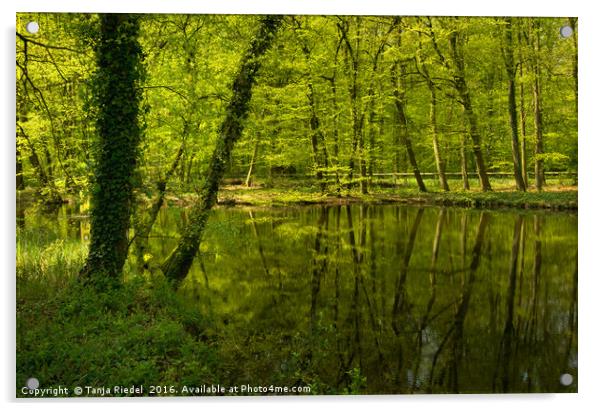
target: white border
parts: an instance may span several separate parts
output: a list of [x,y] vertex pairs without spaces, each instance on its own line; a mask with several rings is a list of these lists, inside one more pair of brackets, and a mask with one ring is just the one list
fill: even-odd
[[579,82],[580,86],[579,143],[579,267],[579,394],[551,395],[392,396],[354,397],[253,398],[137,399],[86,401],[82,400],[29,402],[19,404],[47,409],[81,408],[102,409],[107,407],[132,408],[134,401],[148,409],[164,409],[166,405],[195,409],[222,407],[233,408],[306,410],[310,408],[341,406],[352,410],[375,406],[388,409],[427,410],[501,410],[540,407],[553,410],[590,409],[600,402],[600,330],[601,270],[595,256],[600,253],[599,235],[602,231],[598,210],[602,177],[599,166],[602,151],[600,146],[601,132],[595,121],[601,117],[600,56],[600,29],[602,16],[595,12],[596,0],[532,1],[521,0],[483,1],[457,0],[278,0],[144,0],[101,0],[28,0],[10,4],[2,0],[0,7],[2,23],[0,94],[1,153],[2,187],[2,231],[0,248],[5,269],[1,272],[3,294],[0,303],[3,312],[1,348],[3,358],[0,374],[0,398],[11,410],[19,405],[13,400],[15,367],[14,348],[15,327],[14,310],[15,229],[14,182],[14,122],[15,104],[14,37],[15,11],[80,12],[213,13],[350,14],[452,15],[579,16]]
[[507,0],[499,2],[485,2],[462,0],[455,1],[437,0],[408,1],[398,0],[372,0],[368,1],[350,0],[225,0],[218,1],[182,0],[171,1],[151,0],[142,2],[126,1],[98,1],[64,0],[57,1],[30,0],[18,2],[19,11],[123,12],[138,11],[160,13],[243,13],[324,14],[383,14],[420,15],[467,15],[472,16],[487,15],[560,16],[573,14],[583,8],[583,1],[567,1],[551,0],[542,2],[519,0]]

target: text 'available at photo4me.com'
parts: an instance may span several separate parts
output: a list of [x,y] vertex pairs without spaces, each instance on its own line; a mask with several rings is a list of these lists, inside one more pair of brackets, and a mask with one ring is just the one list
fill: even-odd
[[218,384],[191,386],[186,385],[180,386],[152,385],[148,386],[140,385],[123,386],[119,385],[113,386],[77,386],[73,387],[61,386],[38,388],[22,387],[21,395],[28,397],[75,397],[79,396],[88,397],[122,396],[126,397],[145,396],[208,396],[231,395],[282,395],[311,394],[311,386],[283,386],[271,385],[267,386],[246,384],[231,386],[225,386]]

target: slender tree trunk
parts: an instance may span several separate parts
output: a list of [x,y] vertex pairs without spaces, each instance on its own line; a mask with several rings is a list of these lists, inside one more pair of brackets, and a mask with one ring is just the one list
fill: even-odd
[[96,125],[99,134],[98,157],[92,198],[91,219],[91,240],[87,260],[81,274],[99,284],[114,283],[120,279],[128,248],[128,233],[133,202],[133,176],[138,155],[138,145],[142,132],[138,122],[139,106],[141,95],[139,84],[142,74],[142,51],[138,41],[139,17],[127,14],[102,14],[100,18],[100,41],[96,51],[98,70],[96,74],[96,96],[99,109]]
[[252,183],[252,176],[257,156],[258,152],[259,143],[259,139],[258,138],[255,142],[253,151],[247,175],[245,182],[245,186],[247,187],[251,187]]
[[522,166],[520,152],[518,130],[518,125],[516,97],[516,69],[514,61],[514,44],[512,24],[512,19],[508,17],[504,19],[505,25],[505,41],[503,51],[505,60],[506,72],[508,79],[508,109],[511,134],[511,141],[514,176],[517,190],[526,191],[525,183],[523,180]]
[[456,73],[454,81],[454,85],[460,97],[464,111],[465,117],[468,124],[476,165],[482,191],[491,191],[491,187],[487,173],[487,169],[481,148],[481,136],[478,129],[477,117],[473,110],[471,98],[465,77],[464,59],[462,47],[459,43],[457,32],[453,32],[450,39],[450,43],[454,64],[456,69]]
[[[18,128],[18,136],[23,139],[28,143],[28,147],[30,152],[29,159],[30,164],[36,172],[41,188],[47,187],[51,184],[48,176],[41,162],[36,149],[33,143],[21,125],[19,123]],[[23,117],[20,122],[24,122]]]
[[532,67],[534,77],[533,82],[534,121],[535,137],[535,171],[536,187],[538,191],[542,191],[544,183],[544,165],[542,156],[544,152],[543,132],[540,83],[541,73],[539,63],[540,42],[539,37],[539,26],[536,22],[532,22],[533,51],[534,53]]
[[540,81],[537,74],[534,80],[533,85],[534,111],[535,144],[535,171],[536,187],[538,191],[542,191],[544,183],[544,166],[542,156],[544,152],[542,119],[540,85]]
[[245,119],[248,113],[248,107],[257,73],[260,67],[260,59],[270,47],[282,20],[282,16],[270,15],[263,18],[257,35],[252,41],[249,49],[243,57],[240,68],[232,86],[233,96],[226,110],[226,117],[221,126],[218,139],[210,163],[208,174],[201,192],[200,198],[193,206],[190,215],[190,223],[184,229],[179,242],[177,246],[163,264],[161,269],[167,278],[174,280],[178,283],[185,278],[197,253],[210,211],[217,201],[217,195],[220,181],[224,173],[234,145],[242,133]]
[[303,41],[302,48],[308,68],[306,73],[307,77],[307,83],[308,91],[307,95],[310,111],[310,135],[316,178],[319,184],[322,194],[326,189],[326,183],[324,179],[324,170],[328,165],[328,157],[326,149],[326,145],[324,135],[320,128],[320,123],[316,107],[315,94],[311,69],[311,53],[309,47]]
[[433,148],[439,180],[441,188],[445,191],[450,191],[445,172],[445,163],[441,156],[438,138],[437,121],[437,98],[434,84],[430,80],[426,82],[428,83],[431,96],[430,103],[430,126],[433,144]]
[[360,178],[361,176],[360,185],[360,190],[362,194],[368,194],[368,188],[367,167],[365,149],[365,141],[363,131],[363,127],[360,127],[358,140],[360,171]]
[[[339,169],[339,144],[338,121],[338,112],[339,112],[337,99],[336,78],[336,67],[334,71],[332,77],[328,77],[327,80],[330,82],[332,95],[332,102],[334,114],[333,119],[333,144],[334,156],[331,161],[334,168],[336,190],[337,196],[340,196],[341,191],[341,187]],[[338,54],[338,47],[337,52],[335,56],[335,67],[337,62],[336,57]]]
[[25,186],[23,175],[23,166],[21,157],[21,153],[19,145],[19,141],[16,144],[16,190],[22,190],[26,187]]
[[462,142],[460,150],[461,162],[461,170],[463,185],[463,189],[467,191],[470,190],[470,186],[468,174],[468,160],[466,154],[466,135],[462,132]]
[[399,86],[398,79],[404,72],[403,66],[398,74],[395,66],[402,63],[396,63],[393,67],[391,72],[392,76],[393,93],[395,104],[400,126],[400,136],[402,143],[405,147],[410,164],[418,187],[421,192],[427,192],[427,190],[421,175],[414,152],[411,139],[409,135],[408,124],[405,109],[405,91],[403,90],[403,86]]
[[346,46],[348,60],[350,64],[352,74],[349,89],[352,123],[352,155],[349,162],[349,167],[348,184],[347,189],[351,190],[353,183],[353,176],[355,165],[355,156],[358,156],[360,172],[360,189],[362,194],[367,194],[366,164],[364,156],[364,146],[363,127],[364,117],[360,107],[361,102],[359,96],[358,76],[359,72],[359,55],[360,37],[359,28],[360,20],[356,17],[356,28],[355,45],[352,45],[348,35],[348,26],[339,23],[338,26]]
[[324,179],[323,170],[327,165],[326,159],[324,151],[320,152],[320,141],[324,141],[324,137],[320,129],[320,125],[315,106],[315,99],[313,85],[310,78],[308,85],[308,97],[310,104],[310,121],[311,141],[314,164],[316,171],[316,178],[320,186],[320,189],[322,193],[326,190],[326,185]]
[[[526,190],[529,186],[528,178],[527,157],[527,146],[526,123],[526,115],[524,95],[524,86],[521,80],[520,87],[520,112],[521,134],[521,167],[523,179]],[[523,78],[523,63],[521,59],[520,68],[520,77]]]
[[370,109],[370,113],[368,119],[368,129],[369,127],[368,135],[368,139],[369,149],[367,157],[368,157],[368,166],[367,170],[369,186],[372,187],[373,182],[374,168],[375,158],[374,160],[374,155],[376,143],[376,125],[375,127],[376,119],[376,115],[373,103]]

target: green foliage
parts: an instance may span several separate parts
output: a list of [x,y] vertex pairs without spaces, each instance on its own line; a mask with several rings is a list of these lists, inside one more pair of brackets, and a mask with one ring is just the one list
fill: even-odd
[[347,372],[351,381],[349,388],[345,390],[345,394],[361,394],[365,392],[366,386],[366,377],[362,376],[360,368],[354,368]]
[[[261,63],[246,119],[240,119],[244,131],[226,166],[226,176],[245,180],[256,145],[258,149],[252,175],[270,184],[280,176],[315,176],[322,173],[331,192],[348,183],[374,182],[373,173],[412,172],[408,157],[400,138],[401,129],[395,107],[395,86],[403,92],[408,131],[420,172],[436,172],[431,131],[430,92],[424,76],[430,76],[437,90],[435,119],[442,159],[448,172],[460,172],[462,150],[468,158],[468,172],[476,169],[470,145],[462,148],[467,130],[454,80],[449,39],[457,34],[463,51],[464,74],[481,137],[484,160],[490,171],[510,171],[512,167],[504,58],[501,48],[504,21],[497,18],[461,18],[387,17],[361,18],[345,16],[289,16]],[[180,147],[184,150],[167,182],[169,192],[198,192],[203,185],[210,158],[231,100],[234,96],[232,86],[238,64],[258,26],[258,16],[162,15],[137,16],[140,25],[139,40],[146,64],[146,76],[138,80],[141,96],[128,101],[141,103],[146,134],[140,141],[134,187],[152,198],[158,181],[166,176]],[[19,14],[17,46],[19,104],[24,113],[18,122],[25,132],[18,135],[19,158],[26,186],[40,187],[42,192],[62,195],[88,189],[93,165],[93,134],[97,132],[93,54],[97,46],[100,21],[96,15],[40,14]],[[577,122],[574,70],[576,51],[574,41],[558,37],[558,28],[567,21],[559,18],[512,18],[513,57],[517,66],[516,83],[521,139],[525,138],[527,170],[533,170],[536,158],[544,157],[544,169],[554,171],[577,171]],[[543,114],[544,155],[535,156],[534,104],[532,88],[536,76],[532,65],[538,62]],[[317,132],[323,137],[317,147],[327,155],[327,164],[315,164],[311,136]],[[29,20],[39,21],[42,29],[38,35],[28,35],[22,27]],[[392,70],[399,61],[407,61],[408,69],[392,81]],[[361,163],[365,161],[367,176],[358,178]],[[354,109],[361,120],[355,123],[362,131],[353,130]],[[318,128],[311,131],[312,112],[316,115]],[[542,42],[537,53],[533,44],[536,34]],[[341,29],[345,30],[352,49],[347,48]],[[32,153],[36,151],[40,167],[35,166]],[[352,56],[356,56],[357,74],[353,71]],[[311,82],[313,99],[308,97]]]
[[21,302],[17,315],[17,390],[29,376],[36,376],[43,386],[72,386],[157,385],[170,385],[179,384],[202,385],[208,381],[219,382],[214,379],[216,363],[215,351],[205,334],[210,324],[184,300],[175,296],[167,283],[159,281],[149,284],[139,279],[130,280],[124,287],[106,292],[101,292],[72,281],[67,286],[44,298],[34,298],[28,291],[35,283],[46,280],[31,279],[26,282],[19,282],[19,294],[32,297]]

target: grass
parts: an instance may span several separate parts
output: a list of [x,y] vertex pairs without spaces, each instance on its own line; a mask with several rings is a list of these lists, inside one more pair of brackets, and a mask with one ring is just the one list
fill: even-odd
[[[99,387],[151,385],[197,385],[216,382],[216,347],[206,331],[210,328],[210,322],[200,314],[194,305],[174,292],[165,280],[158,278],[151,280],[135,276],[122,286],[102,291],[75,281],[77,270],[66,271],[55,258],[55,263],[44,267],[37,275],[25,275],[22,267],[18,268],[17,287],[17,375],[17,395],[22,397],[21,388],[29,377],[37,377],[42,387],[57,387],[94,386]],[[65,280],[60,284],[45,281],[46,277],[57,277],[62,274]],[[56,250],[47,253],[58,254]]]
[[[493,192],[480,192],[477,180],[471,181],[472,190],[462,190],[461,181],[451,180],[449,192],[441,191],[434,180],[426,180],[428,192],[424,193],[418,191],[411,181],[400,181],[396,187],[371,187],[368,194],[361,194],[357,188],[348,192],[345,188],[338,194],[332,190],[323,194],[316,185],[309,182],[281,180],[269,187],[261,184],[251,187],[239,185],[226,185],[221,188],[219,196],[219,205],[281,206],[315,204],[380,203],[399,203],[455,206],[481,208],[499,208],[503,207],[567,210],[576,210],[578,206],[578,195],[577,186],[570,181],[560,179],[550,180],[543,191],[539,192],[532,187],[526,192],[515,191],[512,179],[492,179]],[[170,202],[185,205],[194,201],[195,195],[181,194],[170,197]]]

